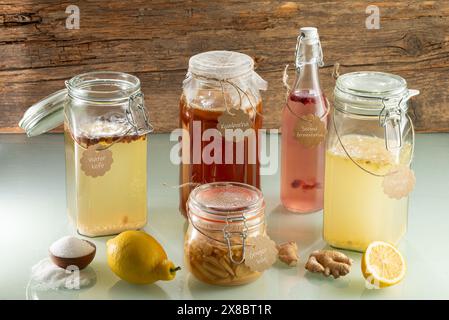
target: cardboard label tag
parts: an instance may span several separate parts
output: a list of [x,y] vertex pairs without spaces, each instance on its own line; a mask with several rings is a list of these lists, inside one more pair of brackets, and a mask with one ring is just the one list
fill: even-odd
[[305,147],[309,148],[317,146],[325,140],[326,133],[326,129],[325,124],[319,117],[313,114],[309,114],[307,115],[301,116],[298,120],[294,129],[294,135],[297,140]]
[[223,137],[226,137],[226,130],[231,131],[232,129],[233,139],[241,140],[243,138],[245,130],[252,128],[252,122],[248,114],[244,111],[240,109],[233,109],[228,112],[224,112],[218,119],[217,129],[218,129]]
[[416,183],[416,179],[413,171],[408,166],[402,165],[397,165],[390,169],[390,170],[384,178],[382,184],[384,193],[391,198],[396,199],[400,199],[407,196],[413,189]]
[[113,162],[112,151],[108,150],[109,149],[97,151],[94,145],[87,148],[89,149],[84,150],[82,156],[80,160],[81,166],[82,171],[88,176],[95,177],[102,176],[108,171],[109,171]]
[[246,247],[245,252],[245,265],[249,267],[253,271],[261,272],[269,268],[276,262],[278,254],[278,250],[274,241],[271,240],[268,236],[264,235],[260,235],[248,238]]

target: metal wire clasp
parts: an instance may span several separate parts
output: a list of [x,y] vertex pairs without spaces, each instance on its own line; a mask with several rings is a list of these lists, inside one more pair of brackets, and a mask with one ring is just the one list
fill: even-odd
[[297,38],[296,46],[295,51],[295,57],[296,67],[298,67],[298,58],[299,50],[301,42],[304,37],[304,35],[302,32]]
[[[246,241],[248,234],[248,228],[246,220],[246,219],[243,215],[240,217],[228,219],[230,218],[226,217],[226,224],[224,228],[223,229],[223,235],[227,245],[230,259],[234,264],[242,264],[245,258]],[[239,235],[242,240],[242,256],[241,256],[239,261],[235,260],[233,255],[232,248],[231,239],[234,234]],[[228,223],[233,222],[238,222],[240,221],[244,222],[243,223],[243,230],[241,231],[228,231],[228,229],[231,225]]]
[[305,37],[306,36],[302,33],[298,36],[295,51],[295,66],[297,70],[301,65],[306,64],[317,63],[319,67],[323,67],[324,65],[324,59],[323,52],[320,39],[317,42],[319,52],[317,57],[315,51],[314,54],[314,58],[309,62],[299,61],[299,51],[301,44],[302,41]]
[[385,100],[389,100],[384,98],[382,101],[383,108],[379,114],[379,122],[380,126],[384,128],[385,143],[387,150],[397,149],[402,147],[402,132],[401,123],[403,111],[401,107],[403,101],[403,97],[399,102],[397,108],[387,108],[385,104]]
[[[145,109],[144,97],[143,93],[139,92],[130,96],[128,102],[128,106],[125,112],[126,118],[129,123],[134,129],[137,134],[145,134],[149,133],[153,131],[153,127],[149,121],[149,119],[146,108]],[[142,124],[138,123],[141,122],[139,114],[143,120]]]

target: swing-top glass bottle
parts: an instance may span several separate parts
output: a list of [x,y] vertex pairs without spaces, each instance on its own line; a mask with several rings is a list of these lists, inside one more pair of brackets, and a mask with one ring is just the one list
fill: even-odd
[[284,207],[290,211],[301,213],[315,212],[323,208],[323,197],[325,138],[327,123],[327,108],[326,99],[320,85],[318,69],[323,65],[323,57],[317,28],[305,27],[300,30],[298,39],[295,58],[296,76],[293,87],[289,91],[287,101],[282,114],[281,186],[281,200]]

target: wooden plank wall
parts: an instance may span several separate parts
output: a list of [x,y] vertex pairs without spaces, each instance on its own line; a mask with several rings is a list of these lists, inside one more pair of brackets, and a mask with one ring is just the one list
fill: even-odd
[[[283,66],[292,62],[297,33],[300,26],[317,26],[320,32],[325,58],[325,66],[321,71],[323,85],[327,94],[331,94],[334,83],[331,77],[333,63],[339,61],[342,73],[359,70],[376,70],[396,73],[406,78],[410,88],[421,90],[421,95],[413,101],[416,128],[420,131],[449,131],[449,1],[323,1],[309,0],[288,2],[284,1],[228,0],[224,1],[100,0],[79,1],[21,0],[0,0],[0,132],[20,132],[17,123],[26,108],[34,102],[63,87],[65,80],[79,73],[96,70],[112,70],[128,72],[137,75],[142,81],[147,105],[157,132],[166,132],[178,126],[178,100],[189,57],[203,51],[221,49],[241,51],[254,57],[260,74],[269,82],[269,90],[263,95],[265,108],[264,127],[278,127],[285,93],[281,83]],[[80,30],[66,30],[66,6],[76,4],[80,10]],[[367,5],[377,5],[380,10],[380,30],[368,30],[365,26]]]

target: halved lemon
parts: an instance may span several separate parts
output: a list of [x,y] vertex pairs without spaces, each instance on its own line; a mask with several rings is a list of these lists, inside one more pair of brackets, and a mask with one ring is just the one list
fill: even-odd
[[406,264],[400,252],[392,245],[388,243],[379,241],[375,241],[369,245],[362,258],[362,265],[361,263],[362,272],[366,280],[372,285],[381,288],[390,286],[399,283],[404,278],[406,270]]

